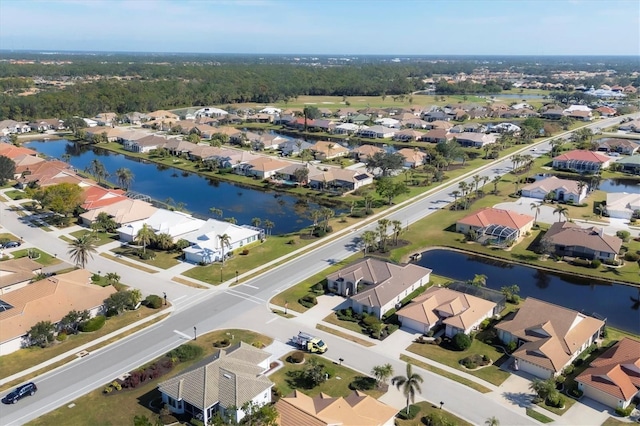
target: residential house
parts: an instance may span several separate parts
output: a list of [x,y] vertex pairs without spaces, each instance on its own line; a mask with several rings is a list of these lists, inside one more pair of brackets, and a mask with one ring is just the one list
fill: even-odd
[[[247,225],[238,225],[223,221],[213,219],[209,219],[200,226],[200,228],[187,234],[183,235],[183,239],[187,240],[191,245],[183,250],[187,262],[207,264],[222,260],[223,256],[223,251],[225,257],[235,250],[264,238],[264,231],[259,228]],[[220,236],[227,235],[229,238],[228,243],[223,246]]]
[[264,375],[269,369],[271,354],[248,344],[241,342],[226,349],[221,349],[211,362],[173,377],[159,384],[158,389],[162,395],[162,401],[173,413],[190,415],[201,419],[206,426],[216,413],[220,413],[223,417],[230,417],[234,423],[238,423],[246,415],[241,407],[248,403],[260,406],[271,402],[271,390],[273,383]]
[[402,119],[401,122],[401,126],[407,128],[413,128],[426,129],[429,124],[429,123],[414,116],[415,117]]
[[444,325],[446,337],[452,337],[459,333],[468,334],[477,329],[482,321],[493,316],[496,303],[474,296],[441,287],[431,287],[414,299],[407,305],[396,312],[397,316],[403,327],[413,330],[419,333],[426,333],[437,325]]
[[500,340],[506,344],[515,343],[517,348],[512,354],[514,364],[518,369],[540,378],[545,379],[557,376],[575,359],[586,349],[598,339],[605,324],[603,321],[569,309],[536,299],[528,297],[520,306],[517,312],[499,323],[495,326]]
[[404,157],[404,162],[402,166],[410,168],[415,168],[425,164],[428,159],[428,155],[424,152],[417,149],[411,148],[402,148],[396,152]]
[[24,189],[30,183],[36,183],[41,187],[47,186],[64,182],[75,183],[79,184],[84,181],[72,170],[70,165],[58,160],[52,160],[48,161],[40,162],[28,166],[17,180],[19,189]]
[[550,176],[526,185],[521,190],[521,196],[544,200],[551,196],[554,201],[567,202],[571,202],[579,205],[587,195],[588,186],[584,182],[573,180],[559,178],[555,176]]
[[448,130],[455,126],[447,121],[441,120],[435,120],[430,122],[429,123],[426,128],[429,129],[443,129]]
[[235,169],[235,172],[239,174],[243,174],[247,176],[254,176],[261,179],[267,179],[275,175],[280,170],[290,165],[290,162],[267,156],[261,156],[241,165]]
[[557,255],[587,259],[598,259],[604,261],[616,261],[622,245],[622,240],[618,237],[605,234],[602,228],[595,227],[583,228],[573,222],[556,222],[549,229],[543,237],[543,242],[551,247],[553,252]]
[[131,145],[133,142],[148,136],[150,134],[142,131],[132,130],[123,130],[119,134],[118,142],[124,145]]
[[120,140],[120,136],[123,131],[117,128],[101,126],[95,126],[97,127],[89,128],[85,129],[86,135],[88,139],[93,140],[96,136],[101,135],[106,137],[107,141],[112,142]]
[[576,110],[572,110],[574,111],[566,112],[566,116],[573,119],[580,121],[589,121],[593,120],[593,115],[591,111]]
[[448,129],[435,128],[428,131],[422,135],[421,140],[426,142],[437,143],[443,143],[449,141],[454,138],[453,134],[449,133]]
[[396,119],[387,117],[383,117],[383,118],[376,119],[374,122],[384,127],[391,128],[396,128],[400,127],[400,121]]
[[606,212],[611,218],[630,219],[636,212],[640,212],[640,194],[636,193],[628,193],[624,192],[622,193],[607,193],[606,197]]
[[425,133],[421,132],[411,129],[406,129],[396,132],[393,137],[393,140],[406,142],[413,141],[419,141],[423,137]]
[[125,191],[121,189],[109,189],[93,184],[95,185],[90,185],[83,188],[83,199],[81,207],[86,210],[91,210],[107,206],[128,199],[125,195]]
[[614,409],[619,408],[626,409],[635,397],[640,397],[640,341],[628,337],[624,337],[605,352],[590,363],[588,368],[578,375],[575,380],[578,384],[578,389],[582,391],[585,396],[610,407]]
[[373,126],[366,128],[361,128],[357,133],[358,136],[366,138],[392,138],[398,130],[394,129],[380,125],[375,125],[377,126]]
[[361,145],[355,148],[351,152],[352,156],[359,162],[366,162],[377,153],[385,153],[385,149],[372,145],[364,144],[366,145]]
[[615,138],[609,138],[605,139],[601,139],[598,143],[597,151],[605,152],[610,153],[612,152],[627,155],[632,155],[638,152],[640,148],[640,143],[632,140],[627,139]]
[[354,108],[342,108],[338,110],[337,114],[338,118],[343,119],[348,118],[352,116],[358,115],[358,111]]
[[540,114],[541,118],[552,120],[558,120],[567,115],[565,113],[563,110],[559,109],[555,109],[551,108],[544,111]]
[[317,130],[320,131],[327,133],[333,133],[335,129],[336,125],[333,121],[324,119],[315,119],[312,127]]
[[[337,134],[343,134],[352,135],[359,131],[359,130],[364,127],[361,125],[356,124],[352,123],[342,123],[340,124],[335,126],[334,131]],[[368,126],[364,126],[366,128]]]
[[621,166],[623,172],[637,175],[640,174],[640,153],[635,155],[621,159],[616,163]]
[[594,109],[603,117],[611,117],[616,115],[618,111],[614,108],[607,106],[601,106],[601,107]]
[[309,149],[314,145],[309,142],[299,139],[295,140],[287,140],[279,144],[279,148],[283,156],[294,156],[299,155],[302,150]]
[[626,131],[636,132],[640,132],[640,118],[633,120],[622,123],[618,126],[619,130]]
[[310,149],[314,154],[314,155],[317,160],[326,160],[341,157],[347,156],[350,151],[346,148],[339,144],[335,142],[325,141],[319,141],[310,147]]
[[90,210],[80,215],[83,224],[90,226],[96,221],[99,213],[105,213],[115,221],[120,226],[147,219],[153,215],[158,209],[148,202],[141,200],[137,200],[129,198],[110,204]]
[[349,265],[327,276],[327,286],[329,290],[349,298],[353,310],[359,314],[367,313],[380,318],[387,312],[392,309],[412,292],[418,288],[428,284],[432,270],[413,264],[396,264],[378,259],[368,257],[356,261]]
[[199,117],[203,116],[210,117],[224,117],[230,114],[226,111],[222,109],[214,107],[205,107],[200,109],[199,109],[194,112],[195,117]]
[[609,167],[611,159],[607,156],[586,150],[574,150],[562,154],[553,158],[552,165],[554,169],[569,170],[581,173],[596,173]]
[[47,161],[45,159],[32,155],[23,154],[11,158],[15,164],[15,168],[14,179],[17,179],[22,176],[22,174],[31,169],[37,164]]
[[18,122],[14,120],[2,120],[0,123],[0,133],[2,136],[6,136],[10,134],[18,134],[27,133],[31,131],[31,127],[27,124],[22,122]]
[[149,117],[145,114],[135,111],[137,112],[132,112],[124,115],[124,121],[129,124],[136,125],[140,125],[145,121],[149,119]]
[[430,111],[424,114],[423,113],[422,119],[428,122],[441,121],[450,121],[452,117],[443,111],[437,110],[435,111]]
[[310,168],[309,177],[309,186],[314,189],[344,193],[353,191],[359,188],[373,183],[373,176],[367,173],[362,172],[358,170],[345,169],[334,167],[315,168],[317,169]]
[[180,117],[176,114],[169,111],[163,110],[158,110],[153,112],[146,114],[148,120],[156,121],[159,122],[163,120],[169,120],[175,122],[180,120]]
[[98,126],[107,126],[109,127],[113,125],[117,124],[117,113],[106,112],[104,113],[100,113],[94,117],[94,120],[98,122]]
[[456,222],[456,232],[467,234],[473,231],[477,234],[478,241],[492,243],[506,243],[516,240],[531,230],[534,220],[533,216],[518,213],[510,210],[498,209],[490,207],[486,207],[475,212],[463,218]]
[[21,257],[7,260],[0,262],[0,295],[25,287],[28,284],[34,279],[35,275],[42,272],[42,265],[27,257]]
[[456,139],[461,146],[467,146],[472,147],[481,148],[489,144],[492,144],[496,142],[497,138],[495,134],[490,134],[467,132],[466,132],[456,135]]
[[266,113],[258,113],[249,116],[245,119],[249,122],[266,123],[271,123],[274,119],[274,115]]
[[32,326],[42,321],[49,321],[55,325],[72,310],[80,311],[87,310],[91,317],[103,313],[104,300],[117,291],[113,286],[100,287],[91,282],[92,273],[84,269],[74,271],[49,277],[35,282],[13,291],[2,294],[3,309],[0,313],[0,355],[5,355],[18,350],[28,344],[28,333]]
[[279,114],[283,111],[280,109],[275,107],[269,106],[267,106],[265,107],[258,112],[264,114],[273,115]]
[[159,136],[155,135],[149,135],[142,138],[135,140],[125,140],[123,143],[123,148],[128,151],[140,153],[148,153],[153,150],[159,149],[164,147],[168,140],[164,137]]
[[117,229],[118,234],[121,242],[135,243],[138,232],[145,223],[150,228],[157,234],[162,233],[166,233],[170,235],[174,241],[176,241],[186,235],[201,228],[205,222],[201,219],[197,219],[188,214],[182,212],[159,209],[149,217],[145,219],[126,224]]
[[83,122],[84,121],[87,128],[92,128],[98,126],[98,122],[92,119],[88,118],[82,118]]
[[348,397],[332,397],[322,392],[314,397],[308,396],[298,390],[294,390],[292,394],[277,401],[275,407],[278,413],[277,425],[282,426],[335,426],[346,425],[393,426],[398,410],[375,399],[360,391],[354,390]]
[[371,120],[371,116],[369,115],[361,114],[358,114],[350,116],[347,119],[348,122],[351,123],[358,125],[362,125],[367,122]]

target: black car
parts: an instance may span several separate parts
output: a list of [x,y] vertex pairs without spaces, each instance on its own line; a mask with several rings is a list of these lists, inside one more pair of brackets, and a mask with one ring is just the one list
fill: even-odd
[[24,397],[28,395],[34,395],[37,390],[37,386],[32,382],[28,383],[20,386],[5,396],[2,400],[3,403],[8,404],[14,404]]
[[10,241],[6,243],[5,243],[3,247],[4,248],[15,248],[20,246],[22,244],[18,241]]

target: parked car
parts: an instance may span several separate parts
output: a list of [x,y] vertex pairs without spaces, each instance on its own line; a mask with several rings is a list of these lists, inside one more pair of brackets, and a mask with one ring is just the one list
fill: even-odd
[[15,248],[20,246],[21,244],[21,242],[17,241],[10,241],[6,243],[5,243],[3,247],[4,248]]
[[8,404],[14,404],[18,402],[18,401],[26,396],[33,396],[37,390],[37,386],[32,382],[28,383],[20,386],[5,396],[2,400],[3,403]]

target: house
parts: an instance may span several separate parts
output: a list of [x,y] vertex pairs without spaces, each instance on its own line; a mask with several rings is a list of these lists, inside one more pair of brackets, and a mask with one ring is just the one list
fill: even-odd
[[10,134],[18,134],[27,133],[31,131],[31,127],[27,123],[19,122],[12,120],[2,120],[0,123],[0,133],[2,136],[6,136]]
[[239,166],[235,170],[236,173],[243,174],[247,176],[254,176],[261,179],[266,179],[275,175],[280,170],[290,165],[290,162],[267,156],[261,156]]
[[409,148],[404,148],[397,151],[404,159],[403,167],[415,168],[425,164],[428,158],[427,154],[417,149]]
[[128,199],[125,195],[125,191],[121,189],[111,189],[105,188],[95,185],[91,185],[83,188],[83,200],[81,207],[86,210],[91,210],[110,205]]
[[267,106],[265,107],[258,112],[264,114],[273,115],[279,114],[283,111],[280,109],[275,107],[269,106]]
[[306,149],[310,149],[310,147],[314,145],[312,143],[299,139],[294,140],[287,140],[279,144],[279,148],[283,156],[292,156],[299,155],[302,150]]
[[327,286],[329,290],[349,298],[353,310],[360,314],[366,313],[381,318],[387,312],[392,309],[412,292],[418,288],[428,284],[432,270],[413,264],[396,264],[373,258],[368,257],[359,260],[327,276]]
[[230,113],[222,109],[213,107],[206,107],[196,110],[194,113],[195,117],[199,117],[203,116],[210,117],[218,117],[218,118],[226,116]]
[[640,118],[622,123],[618,126],[619,130],[635,132],[640,132]]
[[446,142],[454,138],[454,134],[449,133],[448,129],[436,128],[427,131],[422,135],[421,140],[426,142],[437,143]]
[[49,161],[39,162],[28,167],[23,171],[21,175],[17,180],[19,189],[23,189],[31,182],[37,183],[41,187],[52,185],[64,182],[74,183],[78,184],[84,181],[70,168],[70,165],[58,160],[51,160]]
[[44,159],[36,156],[24,154],[25,155],[20,155],[13,158],[12,159],[15,165],[14,179],[19,178],[24,173],[32,168],[37,164],[47,161]]
[[121,242],[135,242],[137,234],[144,224],[151,228],[156,234],[163,233],[169,234],[176,241],[191,232],[198,230],[205,223],[202,219],[197,219],[188,214],[182,212],[159,209],[149,217],[145,219],[129,223],[118,228],[116,232],[118,233]]
[[[182,236],[192,245],[183,250],[186,262],[201,263],[207,264],[222,260],[223,252],[224,251],[225,256],[233,251],[246,245],[264,239],[264,232],[262,229],[246,225],[237,225],[226,222],[213,219],[209,219],[198,229]],[[222,246],[220,237],[226,234],[229,238],[228,243]]]
[[508,345],[514,343],[517,349],[511,354],[518,369],[543,379],[557,376],[575,359],[586,349],[598,339],[605,324],[603,321],[569,309],[529,297],[521,305],[516,313],[508,316],[495,326],[501,341]]
[[337,134],[343,134],[352,135],[359,131],[363,126],[357,124],[351,123],[342,123],[340,124],[335,126],[334,131]]
[[414,116],[414,117],[404,119],[400,122],[402,127],[409,128],[415,128],[426,129],[429,125],[429,123]]
[[117,113],[106,112],[104,113],[100,113],[94,117],[94,120],[97,121],[98,125],[101,126],[111,126],[116,124],[118,115]]
[[563,202],[571,202],[577,204],[581,204],[587,194],[588,187],[584,182],[566,179],[562,179],[555,176],[550,176],[526,185],[521,190],[521,196],[545,200],[550,195],[553,200]]
[[640,148],[640,143],[628,139],[614,138],[601,139],[603,140],[598,141],[598,146],[597,151],[606,152],[608,153],[613,152],[626,155],[632,155],[636,153]]
[[329,159],[347,156],[349,154],[349,150],[341,145],[337,143],[328,141],[319,141],[312,145],[309,149],[313,152],[316,159],[319,160],[327,160]]
[[411,141],[419,141],[423,137],[425,133],[421,132],[411,129],[406,129],[396,132],[393,137],[393,140],[406,142]]
[[371,116],[370,115],[362,114],[358,114],[347,117],[347,121],[350,123],[356,124],[357,125],[361,125],[371,120]]
[[533,216],[518,213],[508,210],[486,207],[467,216],[456,222],[456,232],[467,234],[472,231],[476,232],[479,241],[483,242],[486,241],[492,243],[505,243],[516,240],[531,230],[534,220]]
[[622,166],[622,171],[626,173],[636,174],[640,174],[640,153],[635,155],[621,159],[616,163]]
[[33,279],[35,275],[42,272],[42,265],[27,257],[20,258],[16,258],[0,262],[0,295],[25,287]]
[[84,269],[74,271],[49,277],[35,282],[18,289],[2,294],[3,309],[0,313],[0,355],[5,355],[18,350],[28,344],[28,333],[32,326],[42,321],[49,321],[55,325],[72,310],[80,311],[87,310],[91,317],[103,313],[104,300],[117,291],[112,285],[103,287],[95,285],[91,281],[92,273]]
[[492,144],[496,142],[497,138],[495,134],[489,134],[469,132],[463,132],[463,133],[456,135],[456,139],[459,144],[464,147],[465,146],[481,148],[489,144]]
[[626,193],[607,193],[606,204],[606,213],[612,218],[629,219],[633,216],[635,212],[640,211],[640,194],[634,193]]
[[611,117],[616,115],[618,111],[614,108],[607,106],[602,106],[600,107],[595,109],[601,116],[606,117]]
[[586,150],[573,150],[554,157],[553,160],[552,165],[554,169],[569,170],[581,173],[596,173],[609,167],[611,159],[607,156]]
[[540,113],[541,118],[552,120],[559,120],[566,115],[564,111],[560,109],[554,109],[552,108]]
[[290,395],[279,399],[275,406],[278,413],[277,425],[282,426],[333,426],[346,425],[393,426],[398,410],[379,401],[355,389],[348,397],[332,397],[324,393],[311,397],[297,390]]
[[622,240],[618,237],[605,234],[602,228],[593,227],[583,228],[572,222],[556,222],[551,226],[542,239],[543,242],[551,247],[554,253],[559,256],[566,256],[587,259],[598,259],[604,261],[616,261],[622,245]]
[[271,354],[248,344],[241,342],[226,349],[221,349],[212,361],[199,367],[187,371],[159,384],[158,389],[162,395],[162,402],[175,414],[188,414],[201,419],[205,425],[209,424],[209,420],[218,412],[224,417],[230,417],[234,424],[238,422],[246,415],[240,407],[247,403],[262,405],[271,403],[271,390],[273,383],[265,376],[265,372],[269,369]]
[[375,120],[374,122],[384,127],[391,128],[396,128],[400,127],[400,121],[396,119],[387,117],[383,117],[385,118],[380,118]]
[[593,120],[593,115],[591,111],[573,110],[574,111],[566,112],[566,116],[573,119],[580,121],[589,121]]
[[359,188],[373,183],[373,176],[367,173],[362,172],[358,170],[345,169],[334,167],[326,167],[322,168],[310,169],[308,178],[310,187],[314,189],[345,193],[353,191]]
[[445,334],[448,338],[460,333],[468,334],[477,329],[482,321],[493,316],[496,303],[478,297],[441,287],[431,287],[413,300],[406,306],[396,312],[403,327],[413,330],[419,333],[426,333],[434,327],[441,324],[445,325]]
[[134,125],[141,125],[143,121],[145,121],[149,119],[149,117],[145,114],[135,111],[137,112],[132,112],[124,115],[124,122]]
[[85,131],[88,139],[93,140],[98,136],[104,136],[108,142],[112,142],[120,140],[121,132],[123,131],[117,128],[101,126],[97,126],[95,127],[86,129]]
[[387,127],[381,125],[378,125],[365,128],[361,128],[356,134],[361,137],[370,138],[392,138],[395,134],[397,130]]
[[360,162],[366,162],[377,153],[384,153],[385,151],[384,149],[373,145],[364,144],[366,145],[361,145],[353,149],[351,153],[356,160]]
[[148,202],[129,198],[124,199],[111,204],[90,210],[80,215],[83,224],[90,226],[96,221],[99,213],[105,213],[115,221],[120,226],[147,219],[153,215],[158,209]]
[[159,149],[164,147],[168,140],[163,137],[155,135],[149,135],[136,140],[125,140],[123,143],[123,148],[128,151],[140,153],[148,153],[153,150]]
[[635,397],[640,395],[640,341],[628,337],[624,337],[603,354],[590,363],[588,368],[575,378],[579,388],[585,396],[613,408],[627,408]]
[[455,126],[447,121],[439,120],[435,120],[430,122],[429,122],[426,128],[429,129],[443,129],[448,130]]
[[92,119],[88,118],[82,118],[82,119],[85,123],[87,128],[92,128],[98,126],[98,122]]
[[152,120],[160,122],[160,121],[165,120],[169,120],[175,122],[180,120],[180,117],[176,114],[169,111],[163,110],[159,110],[146,114],[148,120]]

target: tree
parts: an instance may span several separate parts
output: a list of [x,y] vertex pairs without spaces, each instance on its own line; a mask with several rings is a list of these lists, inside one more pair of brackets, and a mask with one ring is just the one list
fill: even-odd
[[394,245],[398,245],[398,241],[399,237],[403,230],[402,223],[401,221],[397,220],[391,220],[391,225],[393,228]]
[[492,184],[494,185],[494,194],[497,194],[498,192],[497,187],[502,178],[500,175],[496,175],[492,180]]
[[404,157],[400,154],[396,152],[392,153],[382,152],[376,152],[373,156],[369,157],[366,163],[366,168],[370,173],[377,169],[381,170],[381,176],[388,176],[392,170],[398,170],[402,169],[404,162]]
[[500,422],[499,419],[494,416],[491,416],[493,417],[489,417],[485,422],[485,425],[490,426],[500,426]]
[[105,275],[106,284],[110,285],[114,285],[119,284],[121,278],[118,273],[112,272],[110,272]]
[[252,226],[259,228],[262,222],[262,220],[258,217],[253,217],[251,221]]
[[30,196],[40,204],[43,208],[67,217],[79,207],[83,201],[83,191],[81,187],[76,184],[70,183],[62,183],[32,190],[30,189],[26,191]]
[[304,107],[303,111],[304,121],[304,130],[306,133],[307,129],[307,122],[308,120],[312,120],[320,116],[320,113],[318,108],[314,106],[309,105]]
[[271,229],[275,227],[275,223],[273,221],[266,219],[264,222],[264,227],[267,231],[267,235],[271,235]]
[[324,364],[320,363],[315,357],[310,357],[306,363],[306,366],[302,372],[302,377],[311,387],[315,387],[326,381],[326,373]]
[[59,324],[60,329],[64,331],[68,334],[77,334],[79,325],[83,322],[87,321],[90,317],[88,310],[80,311],[72,310],[66,315],[62,319]]
[[466,334],[462,332],[458,332],[453,338],[452,341],[453,346],[459,351],[463,351],[467,349],[471,346],[472,342],[470,337]]
[[530,205],[531,210],[534,210],[535,212],[534,220],[534,224],[537,223],[537,217],[541,210],[542,203],[540,203],[532,202]]
[[15,165],[14,161],[7,157],[0,154],[0,185],[5,185],[8,180],[14,179],[15,171]]
[[376,383],[379,388],[386,384],[387,380],[393,375],[393,368],[391,364],[387,363],[388,364],[374,366],[371,371],[371,373],[374,377],[376,379]]
[[297,182],[301,184],[306,184],[308,180],[309,173],[309,169],[308,168],[303,166],[296,169],[294,171],[293,175]]
[[378,224],[376,229],[380,242],[379,247],[382,252],[386,252],[386,243],[388,235],[388,227],[390,224],[390,219],[378,219]]
[[29,346],[35,346],[46,347],[49,343],[53,341],[54,337],[55,327],[50,321],[41,321],[32,326],[28,333],[29,341]]
[[364,246],[364,255],[366,256],[368,253],[369,249],[375,245],[377,238],[377,233],[373,231],[369,230],[362,232],[361,238]]
[[159,233],[161,234],[157,234],[153,240],[154,244],[158,249],[163,250],[169,250],[173,248],[174,246],[173,238],[170,234],[166,233]]
[[143,253],[146,253],[146,246],[150,244],[155,239],[156,235],[154,230],[148,224],[144,223],[139,230],[136,235],[135,240],[136,243],[143,246]]
[[565,206],[559,205],[554,209],[553,213],[556,214],[557,212],[559,219],[560,223],[561,222],[563,217],[567,218],[568,214],[568,208]]
[[474,286],[479,287],[484,287],[486,286],[487,276],[483,274],[475,274],[474,278],[473,279],[468,281],[468,283]]
[[237,224],[237,219],[234,217],[227,217],[229,218],[225,218],[224,220],[229,223],[234,224],[234,225]]
[[209,210],[209,212],[214,216],[218,216],[216,217],[222,218],[223,214],[223,212],[221,209],[213,207],[212,206]]
[[[104,302],[107,312],[112,312],[119,315],[123,312],[128,309],[133,309],[140,300],[139,292],[138,290],[129,290],[131,291],[119,291],[110,295]],[[139,293],[136,295],[136,291]]]
[[376,181],[376,191],[379,195],[388,199],[388,204],[392,206],[392,201],[394,197],[411,192],[404,182],[396,182],[391,178],[387,177],[383,177]]
[[222,265],[224,265],[225,259],[225,247],[230,248],[231,248],[231,238],[228,234],[224,233],[226,234],[218,235],[218,239],[220,244],[220,246],[222,253]]
[[278,426],[278,422],[279,414],[274,404],[258,404],[248,401],[242,406],[242,410],[245,414],[245,415],[240,422],[240,425],[260,426]]
[[323,219],[324,225],[323,227],[325,232],[327,232],[329,224],[329,220],[333,217],[335,216],[335,211],[332,209],[327,207],[323,207],[320,211],[321,215]]
[[68,253],[77,265],[84,269],[89,259],[93,259],[93,253],[96,253],[96,236],[87,232],[69,243],[69,249]]
[[310,236],[314,232],[318,225],[319,220],[322,216],[322,212],[318,209],[314,209],[309,212],[309,218],[313,221],[313,225],[310,231]]
[[529,388],[530,390],[534,391],[541,400],[545,400],[551,395],[556,392],[557,392],[555,378],[552,377],[546,380],[536,378],[530,383]]
[[517,284],[513,284],[515,285],[501,287],[501,291],[503,295],[505,295],[507,301],[511,303],[517,303],[519,302],[519,298],[518,294],[520,290],[519,286]]
[[109,175],[104,165],[101,161],[97,159],[93,159],[90,163],[85,169],[86,172],[94,176],[99,184],[101,183],[103,179],[106,179]]
[[402,388],[402,392],[406,399],[406,412],[408,415],[410,403],[414,403],[416,392],[421,392],[420,384],[423,383],[423,378],[418,374],[412,372],[412,364],[407,363],[406,370],[406,376],[399,375],[392,378],[391,383],[398,389]]
[[100,212],[96,218],[96,219],[92,225],[92,229],[99,230],[106,232],[114,232],[118,228],[118,224],[114,219],[105,212]]
[[117,169],[115,173],[117,180],[119,185],[126,190],[128,190],[130,186],[134,179],[134,176],[130,169],[122,167]]

